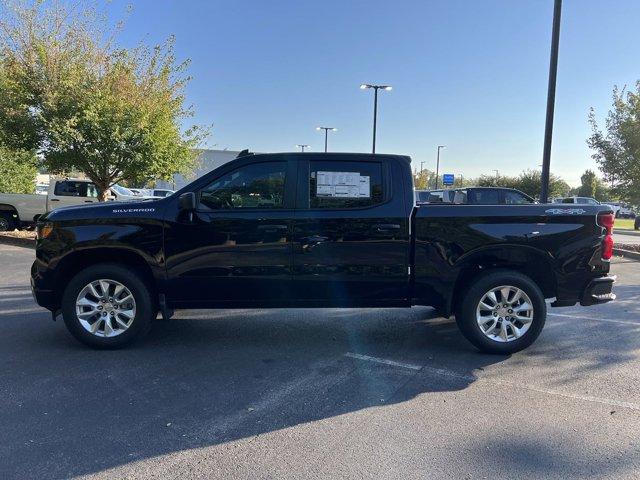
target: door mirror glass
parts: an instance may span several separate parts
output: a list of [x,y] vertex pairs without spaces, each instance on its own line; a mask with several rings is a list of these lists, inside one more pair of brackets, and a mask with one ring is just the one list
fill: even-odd
[[188,192],[180,195],[178,204],[179,210],[184,211],[194,211],[196,208],[196,197],[194,192]]

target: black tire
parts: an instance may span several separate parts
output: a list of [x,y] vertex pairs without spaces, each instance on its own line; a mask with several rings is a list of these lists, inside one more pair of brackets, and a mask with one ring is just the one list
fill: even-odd
[[[91,347],[101,349],[109,349],[123,347],[147,333],[151,326],[157,309],[148,288],[138,273],[123,266],[112,264],[98,264],[83,270],[73,277],[65,289],[62,300],[62,313],[65,324],[70,333],[79,341]],[[76,301],[82,289],[91,282],[100,279],[110,279],[120,283],[129,289],[135,300],[136,309],[133,321],[127,329],[118,335],[113,337],[96,336],[85,329],[80,322],[76,313]]]
[[[510,270],[494,270],[476,277],[461,298],[456,309],[456,321],[460,330],[467,340],[483,352],[494,354],[511,354],[526,348],[535,341],[543,329],[546,319],[546,305],[543,293],[533,280],[521,273]],[[476,310],[483,296],[492,289],[504,285],[514,286],[522,290],[530,298],[533,308],[533,319],[528,329],[521,337],[505,342],[499,342],[491,339],[483,333],[476,318]]]
[[15,220],[10,212],[0,212],[0,232],[7,231],[11,231],[15,230],[16,226]]

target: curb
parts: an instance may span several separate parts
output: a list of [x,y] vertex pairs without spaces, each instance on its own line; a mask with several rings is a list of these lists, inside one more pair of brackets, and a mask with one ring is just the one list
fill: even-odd
[[631,230],[625,229],[618,229],[614,228],[613,231],[614,234],[628,235],[635,236],[640,236],[640,231]]
[[613,252],[617,256],[618,256],[635,260],[640,261],[640,252],[637,252],[633,251],[614,248]]
[[0,235],[0,245],[6,245],[22,247],[28,248],[35,249],[36,245],[35,240],[26,238],[11,237],[7,236]]

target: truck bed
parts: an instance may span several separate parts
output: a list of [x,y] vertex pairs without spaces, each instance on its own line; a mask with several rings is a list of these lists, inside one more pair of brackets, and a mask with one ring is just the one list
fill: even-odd
[[609,263],[600,259],[600,250],[605,231],[596,222],[598,213],[610,211],[608,206],[560,206],[547,204],[515,205],[481,205],[423,204],[415,208],[412,238],[414,245],[414,303],[436,305],[446,312],[455,311],[455,293],[464,290],[465,279],[477,274],[479,270],[504,266],[516,267],[536,280],[547,298],[556,297],[556,305],[571,305],[581,300],[580,295],[590,280],[608,273]]

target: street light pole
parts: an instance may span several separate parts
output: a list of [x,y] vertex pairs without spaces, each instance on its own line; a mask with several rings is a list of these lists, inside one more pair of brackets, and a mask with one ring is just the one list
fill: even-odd
[[300,150],[303,152],[306,150],[304,149],[309,147],[309,145],[305,144],[297,144],[296,146],[302,149]]
[[388,85],[361,84],[360,89],[374,89],[374,102],[373,125],[373,132],[372,153],[375,154],[376,150],[376,142],[377,120],[377,112],[378,94],[378,90],[380,89],[388,91],[392,90],[392,87]]
[[549,73],[547,104],[544,141],[543,158],[541,178],[541,194],[540,199],[541,203],[548,203],[550,168],[550,162],[554,114],[558,58],[561,14],[562,0],[555,0],[554,6],[552,36]]
[[436,191],[438,189],[439,173],[439,166],[440,150],[444,148],[446,148],[446,146],[442,145],[438,145],[437,148],[437,163],[436,170],[435,187]]
[[320,126],[315,129],[319,131],[324,130],[325,139],[324,146],[324,152],[327,153],[328,149],[328,131],[337,131],[337,128],[331,127],[324,127]]

